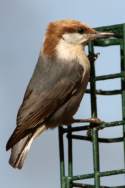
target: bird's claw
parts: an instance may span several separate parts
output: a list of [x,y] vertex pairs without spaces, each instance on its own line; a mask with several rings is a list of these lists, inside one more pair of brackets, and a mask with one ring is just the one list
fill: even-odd
[[104,123],[105,122],[98,118],[92,118],[90,119],[94,122],[91,122],[95,124],[95,125],[89,127],[88,132],[87,130],[87,135],[88,137],[92,137],[92,129],[95,128]]
[[95,61],[98,57],[100,55],[99,51],[98,53],[90,54],[89,53],[88,57],[90,61]]

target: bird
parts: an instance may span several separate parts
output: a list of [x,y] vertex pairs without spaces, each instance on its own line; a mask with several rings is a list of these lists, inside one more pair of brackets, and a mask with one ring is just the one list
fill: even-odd
[[[80,103],[83,97],[90,77],[90,63],[88,58],[85,52],[85,47],[89,41],[94,40],[98,38],[103,38],[113,36],[113,33],[102,32],[98,32],[94,29],[90,28],[88,25],[77,20],[69,19],[59,20],[50,22],[46,30],[42,47],[40,51],[37,63],[34,71],[26,89],[22,103],[18,111],[17,116],[17,125],[14,131],[10,137],[6,145],[6,150],[11,150],[10,158],[8,163],[14,168],[21,169],[27,156],[29,150],[33,141],[41,134],[48,129],[52,129],[64,125],[68,125],[74,123],[75,119],[73,117],[77,111],[80,105]],[[87,119],[89,120],[84,121],[91,121],[91,119]]]

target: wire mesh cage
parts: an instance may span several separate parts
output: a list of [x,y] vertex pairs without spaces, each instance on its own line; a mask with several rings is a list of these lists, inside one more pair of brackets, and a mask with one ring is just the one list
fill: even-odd
[[[100,166],[99,143],[108,143],[106,144],[122,142],[123,146],[124,156],[125,154],[125,98],[125,24],[119,24],[117,25],[100,27],[95,30],[102,31],[107,31],[116,33],[119,36],[115,38],[97,40],[93,43],[91,42],[88,46],[88,50],[91,63],[91,69],[90,88],[86,92],[90,94],[91,106],[91,117],[98,117],[97,99],[96,101],[97,95],[104,95],[108,96],[115,95],[120,95],[122,103],[121,107],[122,115],[122,119],[115,119],[115,121],[102,123],[100,126],[96,126],[92,123],[87,125],[79,126],[79,125],[75,127],[71,125],[64,127],[59,127],[59,143],[60,165],[61,188],[118,188],[125,188],[125,184],[121,186],[110,187],[108,186],[102,186],[100,182],[102,177],[110,176],[115,175],[121,174],[125,174],[125,168],[105,171],[100,171]],[[114,74],[110,74],[106,75],[96,76],[95,67],[94,63],[95,59],[94,49],[96,46],[100,47],[113,46],[117,44],[120,48],[120,71]],[[73,145],[72,141],[78,140],[89,141],[92,143],[93,151],[93,172],[88,174],[76,175],[73,174],[73,154],[72,149]],[[96,82],[101,81],[115,79],[119,77],[121,84],[121,88],[113,90],[98,90],[96,87]],[[117,127],[122,125],[122,136],[115,138],[100,138],[98,133],[101,129],[105,129],[111,127]],[[66,167],[64,157],[64,137],[67,136],[68,144],[68,170]],[[85,184],[81,183],[77,183],[77,180],[84,180],[94,178],[94,185]],[[83,134],[76,134],[77,132],[81,133],[81,131],[85,131],[90,129],[91,126],[91,135],[83,136]],[[67,170],[68,171],[68,175],[64,172]]]

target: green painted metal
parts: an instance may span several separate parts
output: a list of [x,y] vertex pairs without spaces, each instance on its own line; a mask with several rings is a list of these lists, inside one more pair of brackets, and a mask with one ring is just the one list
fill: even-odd
[[60,163],[60,171],[61,177],[60,175],[61,188],[66,188],[65,177],[65,168],[64,153],[64,146],[63,133],[63,129],[61,126],[59,129],[59,149]]
[[[117,34],[117,38],[104,39],[96,40],[95,42],[88,45],[88,50],[91,63],[91,70],[90,87],[89,91],[87,88],[86,93],[90,94],[91,106],[91,117],[98,117],[98,111],[96,101],[96,95],[120,95],[122,103],[122,120],[116,120],[112,122],[104,122],[96,128],[94,124],[84,124],[81,126],[72,127],[71,125],[59,127],[59,145],[60,167],[60,176],[61,188],[72,188],[76,187],[81,188],[124,188],[125,185],[121,186],[110,187],[106,186],[101,186],[100,179],[102,177],[114,175],[125,174],[125,166],[123,169],[119,169],[101,172],[100,169],[99,147],[99,143],[108,143],[106,144],[114,143],[123,142],[124,156],[125,160],[125,24],[119,24],[117,25],[100,27],[95,29],[99,31],[113,32]],[[121,72],[113,74],[104,75],[96,76],[94,63],[95,59],[94,48],[95,46],[102,47],[112,46],[117,44],[120,48],[120,54],[121,60],[120,64],[121,68]],[[93,168],[94,166],[93,172],[89,174],[75,175],[74,176],[75,172],[73,170],[73,141],[78,140],[88,141],[92,143],[93,149]],[[121,89],[113,90],[96,90],[96,82],[104,80],[103,81],[111,79],[115,79],[117,78],[121,79]],[[98,133],[102,129],[110,127],[116,127],[119,126],[123,126],[123,136],[115,138],[99,138]],[[64,138],[67,134],[68,146],[68,156],[67,160],[68,166],[66,169],[66,165],[65,161],[64,156],[65,147],[64,149]],[[81,183],[77,183],[77,180],[83,180],[90,179],[94,177],[94,185],[85,184]],[[90,134],[84,136],[76,133],[82,131],[86,131],[87,129]],[[91,131],[89,130],[91,126]]]
[[[121,72],[125,71],[125,23],[123,26],[123,41],[122,39],[120,47],[121,57]],[[122,117],[124,121],[125,119],[125,79],[122,78],[121,81],[122,97]],[[125,160],[125,122],[123,125],[123,130],[124,144],[124,162]]]
[[[89,53],[91,64],[91,74],[89,75],[93,75],[90,78],[90,90],[91,96],[90,94],[91,100],[91,116],[92,118],[96,118],[98,116],[97,111],[96,93],[96,86],[95,75],[95,71],[94,60],[95,62],[94,53],[94,47],[93,43],[90,43],[89,46]],[[100,179],[99,174],[100,168],[99,151],[98,133],[98,130],[95,128],[93,128],[91,132],[92,136],[93,150],[93,158],[94,174],[94,183],[96,188],[99,188],[100,186]],[[94,124],[90,124],[91,127]]]

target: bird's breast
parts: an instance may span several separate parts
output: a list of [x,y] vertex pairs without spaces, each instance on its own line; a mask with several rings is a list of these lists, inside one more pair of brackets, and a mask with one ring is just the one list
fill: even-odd
[[60,40],[60,41],[56,47],[56,56],[58,60],[58,62],[62,62],[62,61],[66,63],[69,67],[75,62],[79,64],[81,67],[82,65],[83,71],[82,78],[81,83],[82,81],[82,86],[85,88],[87,85],[90,75],[90,63],[88,58],[85,53],[84,49],[82,45],[76,45],[67,43],[63,40]]
[[88,81],[89,81],[90,75],[90,63],[87,56],[85,55],[84,50],[81,55],[77,58],[79,58],[79,63],[83,68],[82,80],[81,81],[83,89],[86,89]]
[[56,55],[57,59],[62,60],[69,63],[70,61],[71,63],[75,61],[78,62],[79,62],[80,66],[81,64],[84,70],[84,73],[88,73],[90,70],[90,64],[88,58],[85,53],[82,45],[78,45],[70,44],[61,39],[56,47]]

